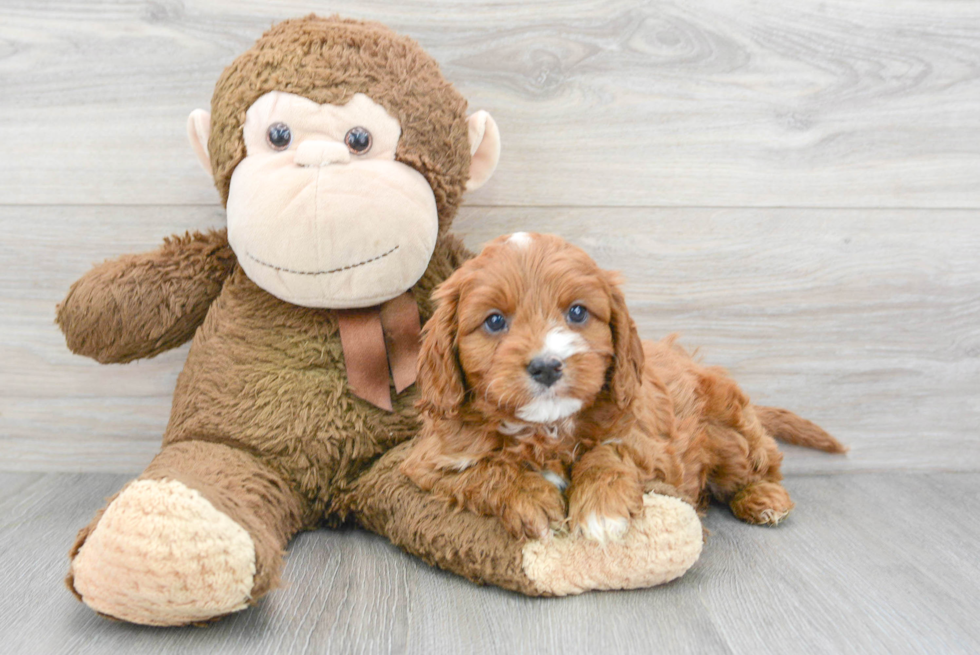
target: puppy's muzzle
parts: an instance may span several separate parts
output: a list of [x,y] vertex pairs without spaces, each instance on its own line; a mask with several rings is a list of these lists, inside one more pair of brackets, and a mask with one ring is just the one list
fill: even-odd
[[527,368],[527,372],[532,379],[546,387],[552,386],[556,381],[562,377],[562,371],[563,365],[561,361],[555,358],[544,358],[540,357],[532,359]]

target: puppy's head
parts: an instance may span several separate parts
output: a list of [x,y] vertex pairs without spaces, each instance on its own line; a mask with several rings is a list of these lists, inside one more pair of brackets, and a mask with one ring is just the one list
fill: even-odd
[[554,423],[590,406],[604,393],[622,409],[629,405],[640,383],[643,365],[642,347],[634,325],[627,312],[617,274],[601,270],[587,254],[556,236],[519,233],[491,241],[479,256],[467,262],[436,290],[437,310],[425,326],[419,365],[420,407],[424,412],[455,415],[467,404],[479,412],[528,423]]

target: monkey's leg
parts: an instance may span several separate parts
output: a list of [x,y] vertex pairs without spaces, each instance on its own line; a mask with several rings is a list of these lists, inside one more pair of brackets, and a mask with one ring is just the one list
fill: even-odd
[[635,518],[623,539],[600,546],[596,541],[564,534],[540,540],[515,540],[508,535],[496,518],[452,509],[444,501],[422,491],[398,470],[411,442],[407,442],[389,451],[359,480],[350,506],[361,524],[429,563],[482,584],[492,584],[533,596],[562,596],[598,589],[622,589],[654,586],[682,576],[699,557],[703,541],[702,528],[694,508],[677,498],[654,492],[645,494],[643,511]]
[[276,472],[248,453],[230,446],[198,441],[189,441],[166,445],[140,477],[123,488],[78,536],[70,554],[71,564],[66,583],[79,598],[98,613],[134,623],[154,625],[179,625],[210,620],[246,608],[277,584],[285,544],[301,528],[304,503]]

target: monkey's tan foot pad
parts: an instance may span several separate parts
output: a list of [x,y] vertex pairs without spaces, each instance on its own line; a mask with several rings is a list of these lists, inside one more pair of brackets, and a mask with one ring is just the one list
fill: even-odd
[[664,583],[682,576],[699,558],[703,542],[702,526],[696,512],[692,506],[674,497],[649,492],[644,497],[644,512],[633,520],[622,539],[602,544],[594,540],[564,535],[545,540],[530,541],[523,548],[523,572],[543,592],[559,596],[576,594],[591,590],[644,588]]
[[203,621],[245,608],[249,601],[255,574],[255,548],[248,532],[196,491],[175,480],[138,480],[129,485],[110,505],[71,563],[75,589],[85,603],[95,611],[121,620],[148,625],[180,625]]

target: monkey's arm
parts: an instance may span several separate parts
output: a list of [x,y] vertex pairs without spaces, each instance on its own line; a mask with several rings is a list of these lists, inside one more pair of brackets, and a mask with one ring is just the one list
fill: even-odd
[[359,479],[351,493],[348,506],[360,524],[428,562],[483,584],[493,584],[529,595],[561,596],[596,589],[628,589],[656,585],[681,576],[699,557],[702,544],[702,528],[694,507],[672,496],[675,491],[664,485],[644,497],[644,511],[631,522],[629,532],[620,540],[603,544],[574,535],[562,534],[546,539],[519,540],[511,537],[497,518],[459,510],[435,494],[423,491],[399,469],[412,447],[411,440],[389,450]]
[[102,363],[122,363],[153,356],[180,345],[192,337],[235,265],[236,258],[228,243],[226,229],[204,233],[196,232],[167,238],[159,249],[137,255],[127,255],[98,265],[73,284],[63,302],[58,306],[56,321],[66,338],[67,345],[73,352],[90,357]]

